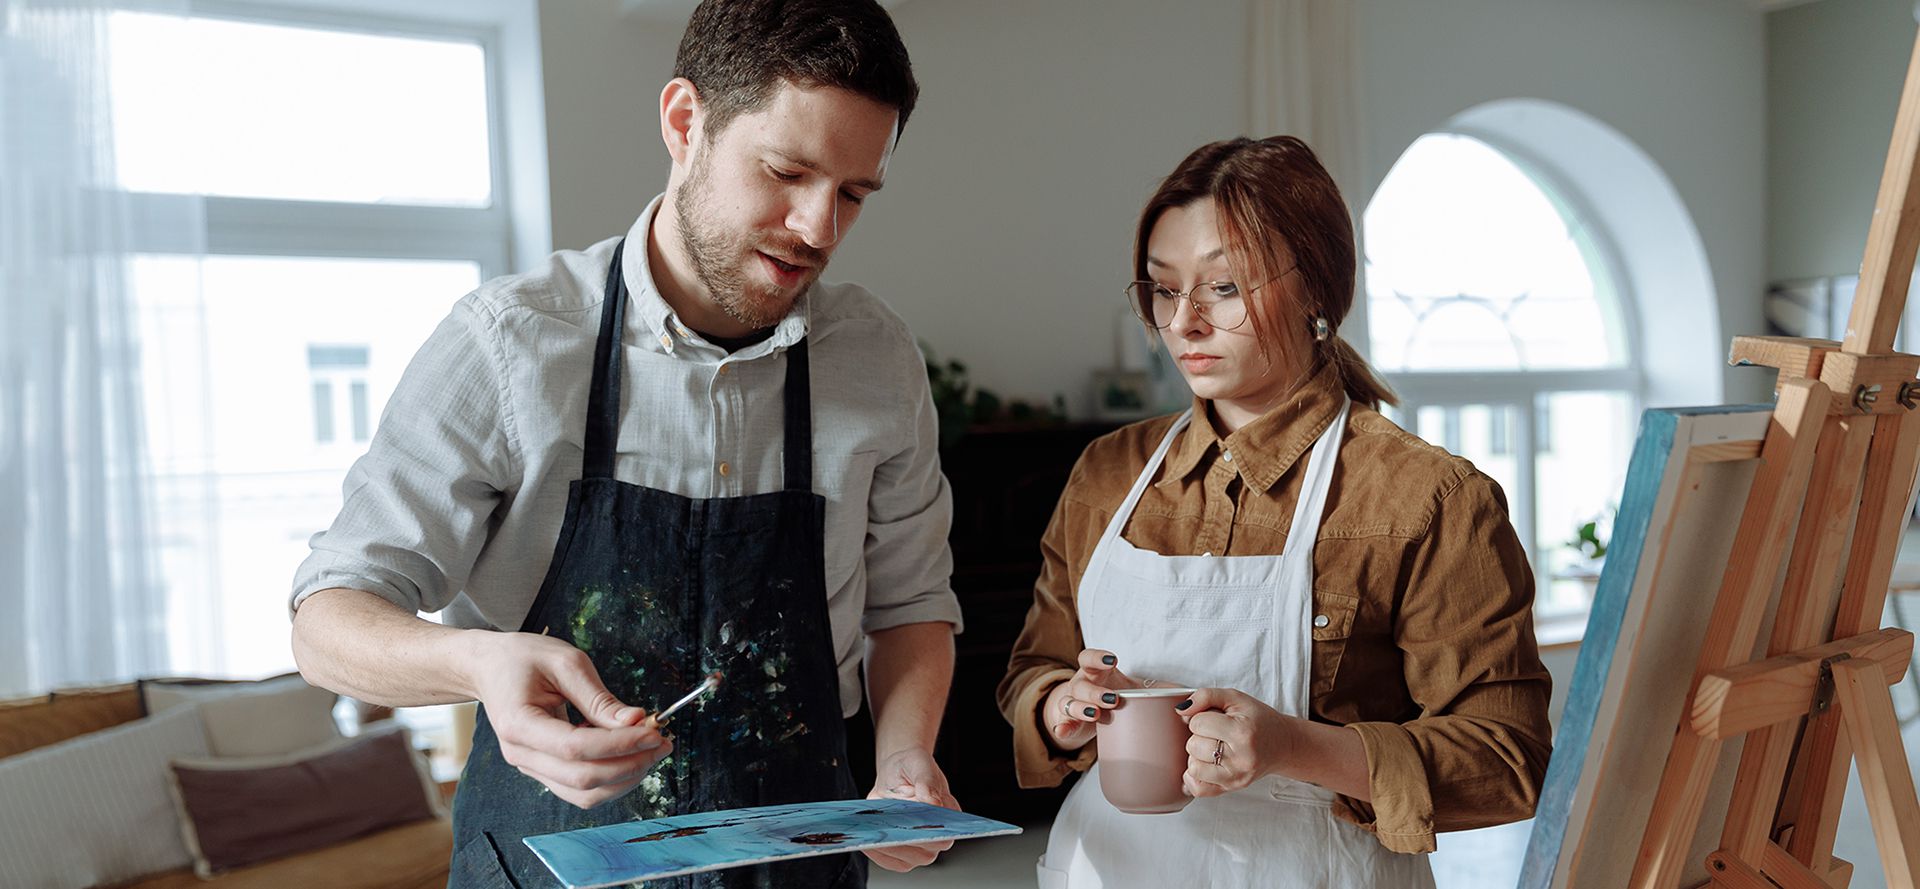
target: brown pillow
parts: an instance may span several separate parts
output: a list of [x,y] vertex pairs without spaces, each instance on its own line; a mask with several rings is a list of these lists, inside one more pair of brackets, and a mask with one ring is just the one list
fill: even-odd
[[185,838],[201,876],[339,843],[383,828],[443,814],[425,763],[412,749],[406,730],[396,726],[286,756],[174,760],[170,771]]
[[143,715],[140,698],[132,684],[60,691],[32,698],[0,702],[0,759],[138,719]]

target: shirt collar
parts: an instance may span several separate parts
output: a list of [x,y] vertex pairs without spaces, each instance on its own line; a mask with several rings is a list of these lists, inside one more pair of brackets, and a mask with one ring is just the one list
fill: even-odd
[[[648,245],[653,223],[664,201],[664,192],[651,200],[627,232],[622,271],[629,294],[628,342],[643,342],[655,351],[719,359],[730,355],[723,349],[710,343],[696,331],[684,324],[660,294],[652,274]],[[738,359],[748,359],[786,349],[804,338],[808,330],[811,305],[819,285],[817,281],[796,302],[794,307],[776,326],[773,335],[766,340],[731,354]]]
[[1225,438],[1219,437],[1211,420],[1209,401],[1195,397],[1192,421],[1173,444],[1166,460],[1166,470],[1159,484],[1168,485],[1191,474],[1222,446],[1233,454],[1232,466],[1249,487],[1266,493],[1326,431],[1343,403],[1344,390],[1331,365],[1323,363],[1283,402]]

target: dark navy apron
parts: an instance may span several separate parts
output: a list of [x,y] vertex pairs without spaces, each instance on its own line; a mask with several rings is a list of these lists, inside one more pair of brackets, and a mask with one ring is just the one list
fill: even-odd
[[[622,244],[615,252],[606,286],[588,406],[583,475],[570,486],[566,515],[548,573],[520,631],[565,639],[589,655],[607,688],[623,703],[657,711],[718,670],[726,675],[717,692],[672,719],[675,748],[633,791],[590,810],[578,809],[505,762],[483,706],[453,807],[455,843],[449,887],[547,887],[559,884],[520,839],[532,835],[699,811],[857,797],[848,761],[824,586],[824,499],[811,491],[812,439],[806,340],[786,350],[783,491],[740,497],[695,499],[615,480],[614,469],[621,396],[624,315],[628,296],[621,270]],[[647,882],[648,887],[751,889],[866,886],[866,866],[859,854],[846,853]]]

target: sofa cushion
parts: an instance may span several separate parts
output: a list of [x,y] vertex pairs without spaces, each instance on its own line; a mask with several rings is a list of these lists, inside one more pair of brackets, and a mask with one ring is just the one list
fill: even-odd
[[183,708],[0,760],[0,864],[0,886],[85,887],[110,884],[187,866],[192,860],[182,839],[166,776],[170,758],[204,756],[208,749],[196,709]]
[[203,876],[331,845],[398,824],[433,818],[445,813],[424,759],[411,748],[407,731],[396,725],[355,738],[341,739],[301,753],[278,757],[179,759],[172,764],[172,784],[188,846],[194,855],[196,872]]
[[397,826],[347,842],[220,874],[210,881],[198,877],[192,869],[182,869],[146,878],[122,889],[344,889],[443,889],[447,885],[453,844],[450,820],[438,818]]
[[0,758],[5,758],[134,720],[144,715],[139,696],[133,683],[94,689],[78,689],[0,703]]
[[258,681],[245,682],[159,679],[144,680],[138,685],[148,713],[157,713],[188,704],[199,704],[211,755],[226,757],[271,756],[291,754],[340,738],[332,713],[337,697],[333,692],[311,686],[296,672]]

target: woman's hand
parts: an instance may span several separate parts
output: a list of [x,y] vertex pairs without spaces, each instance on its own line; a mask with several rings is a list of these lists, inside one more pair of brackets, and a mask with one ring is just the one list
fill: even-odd
[[1072,678],[1055,686],[1045,698],[1039,716],[1055,746],[1062,750],[1077,750],[1092,739],[1102,711],[1112,709],[1117,703],[1116,690],[1143,687],[1143,683],[1128,676],[1118,668],[1116,656],[1109,651],[1086,649],[1078,657],[1079,668]]
[[1202,688],[1176,708],[1192,733],[1187,745],[1188,761],[1182,784],[1189,795],[1197,798],[1217,796],[1245,788],[1256,780],[1278,771],[1290,758],[1295,718],[1283,715],[1265,703],[1236,689]]

